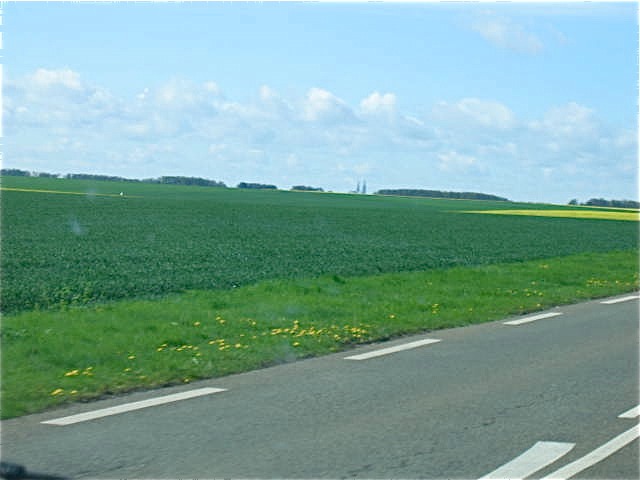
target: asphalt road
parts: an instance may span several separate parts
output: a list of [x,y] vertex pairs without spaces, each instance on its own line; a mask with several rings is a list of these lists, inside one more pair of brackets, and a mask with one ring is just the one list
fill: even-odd
[[[513,326],[499,322],[442,331],[358,348],[352,351],[175,388],[129,395],[2,422],[2,460],[22,463],[32,470],[83,478],[457,478],[477,479],[494,473],[527,471],[530,478],[554,477],[570,464],[581,470],[571,478],[639,479],[637,412],[618,418],[639,404],[638,299],[606,305],[596,301],[551,310],[559,315]],[[225,391],[62,426],[42,423],[70,415],[211,386]],[[349,360],[345,357],[428,338],[441,341],[364,360]],[[591,467],[588,458],[604,449],[608,451]],[[557,459],[545,459],[553,449],[562,450]],[[615,440],[626,433],[625,446]]]

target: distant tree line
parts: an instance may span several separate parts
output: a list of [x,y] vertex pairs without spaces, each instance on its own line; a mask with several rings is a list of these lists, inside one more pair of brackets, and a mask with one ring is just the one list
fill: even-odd
[[270,189],[275,190],[278,188],[274,185],[257,183],[253,183],[241,182],[237,185],[237,188],[242,189]]
[[[126,182],[140,182],[141,180],[134,179],[130,179],[117,176],[112,176],[96,174],[72,173],[61,176],[61,178],[77,180],[90,180],[103,181]],[[145,180],[149,182],[152,180],[151,179]]]
[[161,184],[186,185],[204,186],[211,187],[227,187],[223,182],[196,177],[170,176],[164,176],[159,179]]
[[298,186],[292,186],[291,190],[298,191],[307,191],[320,192],[324,192],[323,188],[319,188],[308,186],[296,185]]
[[454,192],[434,190],[410,189],[384,189],[376,192],[376,194],[381,195],[413,196],[435,198],[461,199],[478,200],[509,201],[511,201],[506,198],[493,195],[473,192]]
[[111,181],[118,182],[126,182],[147,183],[198,186],[221,187],[227,187],[223,182],[197,177],[173,176],[163,176],[158,178],[138,179],[133,179],[117,176],[113,176],[97,174],[73,173],[64,175],[41,172],[33,172],[17,169],[0,169],[0,175],[11,176],[51,178],[61,178],[77,180]]
[[629,200],[608,200],[600,198],[593,198],[584,203],[579,203],[577,199],[574,199],[569,202],[569,206],[570,205],[597,206],[602,207],[627,208],[640,209],[640,202]]
[[1,169],[0,172],[1,175],[12,176],[32,176],[31,172],[17,169]]

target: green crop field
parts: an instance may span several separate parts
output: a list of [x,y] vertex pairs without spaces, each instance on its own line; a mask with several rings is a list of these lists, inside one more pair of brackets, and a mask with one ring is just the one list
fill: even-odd
[[5,313],[65,305],[76,305],[135,297],[148,297],[190,289],[224,289],[250,284],[263,279],[312,277],[325,274],[353,276],[521,261],[586,252],[638,249],[638,222],[530,216],[482,215],[464,211],[535,208],[540,207],[492,202],[244,190],[33,178],[6,177],[2,179],[2,290],[0,308]]
[[355,344],[384,340],[399,335],[484,322],[575,301],[638,290],[638,222],[630,211],[497,202],[249,190],[33,178],[3,177],[1,186],[2,419],[25,414],[68,402],[95,399],[103,395],[210,378],[349,348]]

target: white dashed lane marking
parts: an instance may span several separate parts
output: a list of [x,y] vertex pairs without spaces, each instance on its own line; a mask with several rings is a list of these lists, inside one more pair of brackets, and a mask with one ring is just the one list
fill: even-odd
[[526,317],[521,319],[504,322],[505,326],[506,325],[516,326],[532,322],[540,320],[554,317],[562,315],[562,312],[548,312],[550,313],[545,313]]
[[599,302],[602,304],[609,305],[628,301],[640,299],[640,296],[636,295],[632,296],[630,296],[613,299]]
[[563,456],[571,450],[575,445],[574,443],[554,442],[537,442],[534,446],[519,456],[479,480],[500,479],[522,479],[540,470]]
[[[537,442],[534,446],[519,456],[480,479],[480,480],[499,479],[522,479],[534,473],[551,464],[573,449],[575,443],[545,442]],[[589,453],[546,476],[541,480],[565,480],[571,478],[605,459],[640,437],[640,426],[636,424],[635,426],[613,438]],[[640,415],[640,405],[628,410],[617,417],[619,418],[634,419]]]
[[637,418],[640,414],[640,405],[639,405],[621,414],[620,414],[618,418],[626,418],[630,419]]
[[214,388],[202,388],[194,390],[153,398],[136,402],[128,403],[112,407],[92,411],[41,422],[43,424],[63,426],[128,412],[179,401],[197,397],[226,391],[226,389]]
[[438,339],[424,339],[421,340],[386,348],[381,349],[361,354],[345,357],[346,360],[365,360],[398,352],[412,349],[435,343],[442,341]]
[[635,426],[612,439],[588,454],[552,473],[542,480],[563,480],[568,479],[574,476],[610,456],[636,439],[640,436],[640,425]]

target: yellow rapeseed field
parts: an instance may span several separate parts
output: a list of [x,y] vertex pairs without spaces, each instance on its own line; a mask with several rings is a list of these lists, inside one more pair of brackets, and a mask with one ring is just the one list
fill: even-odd
[[633,210],[610,211],[606,210],[601,211],[595,210],[552,210],[542,209],[538,210],[532,209],[524,209],[520,210],[514,209],[505,209],[503,210],[494,210],[468,211],[465,213],[497,214],[502,215],[513,215],[536,216],[552,217],[573,218],[598,219],[615,220],[636,221],[640,221],[640,212]]

